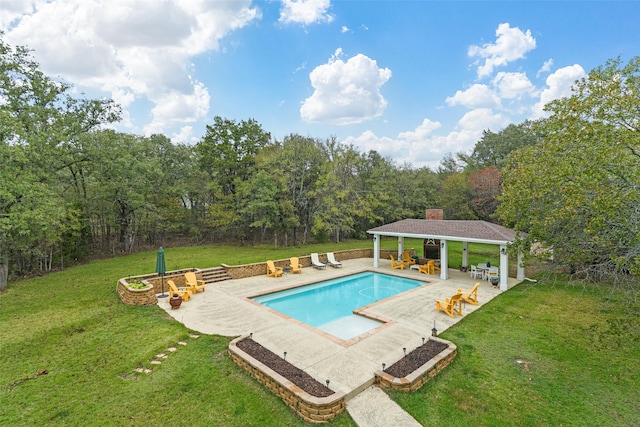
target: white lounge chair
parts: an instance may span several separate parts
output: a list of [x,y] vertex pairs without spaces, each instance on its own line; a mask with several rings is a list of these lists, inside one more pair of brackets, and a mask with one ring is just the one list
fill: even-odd
[[326,264],[320,262],[319,259],[318,253],[311,253],[311,262],[313,267],[318,269],[322,269],[326,268]]
[[326,254],[327,258],[328,264],[336,268],[342,267],[342,264],[338,261],[336,260],[333,252],[329,252]]

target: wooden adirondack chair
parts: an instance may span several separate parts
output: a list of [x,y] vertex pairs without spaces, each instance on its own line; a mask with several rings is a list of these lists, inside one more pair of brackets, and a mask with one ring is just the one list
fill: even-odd
[[470,291],[464,290],[458,290],[459,293],[462,293],[462,299],[466,302],[473,305],[478,305],[478,289],[480,284],[478,281]]
[[402,260],[397,260],[392,256],[394,255],[390,255],[391,263],[391,268],[394,269],[404,269],[405,264],[404,263]]
[[403,262],[405,265],[405,266],[409,267],[412,265],[416,264],[416,260],[410,257],[410,255],[408,251],[404,251],[402,255],[403,257]]
[[431,274],[431,275],[435,274],[435,265],[433,260],[429,260],[428,262],[422,265],[418,266],[418,273]]
[[185,279],[186,287],[190,289],[193,294],[197,293],[199,291],[205,292],[205,281],[197,279],[195,272],[186,272],[185,275]]
[[461,316],[463,315],[462,310],[462,293],[459,292],[449,298],[446,298],[444,302],[440,300],[436,300],[436,311],[438,312],[443,311],[452,318],[455,317],[455,313]]
[[191,295],[191,290],[185,287],[177,287],[174,282],[174,281],[170,279],[171,280],[167,280],[170,290],[170,295],[178,294],[181,298],[182,296],[183,301],[186,302],[188,301]]
[[267,276],[272,277],[278,277],[282,276],[284,268],[280,267],[276,267],[273,261],[271,260],[266,261],[267,267]]
[[291,273],[301,273],[302,271],[302,267],[299,262],[299,258],[297,257],[291,257],[290,260],[290,269]]

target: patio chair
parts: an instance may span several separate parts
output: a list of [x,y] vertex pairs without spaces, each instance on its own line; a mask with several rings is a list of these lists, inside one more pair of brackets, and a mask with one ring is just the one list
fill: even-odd
[[433,260],[431,260],[426,263],[418,266],[418,271],[419,273],[423,273],[428,275],[431,274],[431,275],[435,274],[434,264]]
[[391,263],[391,268],[394,269],[401,269],[403,270],[405,265],[403,261],[401,260],[397,260],[392,256],[394,255],[390,255]]
[[478,278],[482,279],[483,273],[482,275],[482,271],[479,271],[476,265],[471,265],[470,268],[470,277],[474,279],[478,279]]
[[172,295],[176,294],[182,298],[184,302],[188,301],[191,295],[191,290],[185,287],[177,287],[173,280],[169,279],[167,282],[169,286],[170,290],[170,295]]
[[336,268],[342,267],[342,264],[338,261],[335,258],[335,256],[333,252],[329,252],[326,254],[327,258],[328,264]]
[[194,295],[199,291],[205,292],[205,281],[197,279],[195,272],[186,272],[185,275],[185,279],[186,287],[191,290]]
[[487,272],[486,277],[488,281],[492,281],[499,280],[499,268],[497,267],[489,267]]
[[302,271],[302,267],[299,262],[299,258],[297,257],[291,257],[290,260],[290,272],[293,273],[301,273]]
[[311,253],[311,262],[313,267],[318,269],[322,269],[326,268],[326,264],[320,262],[319,259],[318,253]]
[[402,255],[403,259],[403,264],[404,262],[405,266],[409,267],[412,265],[416,264],[416,260],[412,258],[411,257],[408,251],[404,251]]
[[267,274],[265,274],[269,277],[277,277],[275,278],[282,276],[283,274],[284,269],[281,267],[276,267],[273,261],[272,260],[268,260],[267,262],[266,260],[267,270]]
[[455,317],[455,312],[461,316],[463,315],[462,310],[462,293],[459,292],[449,298],[446,298],[445,301],[436,300],[436,312],[444,311],[447,315],[451,317]]
[[459,293],[462,293],[462,299],[466,302],[473,305],[478,305],[478,290],[480,283],[478,281],[470,291],[464,290],[458,290]]

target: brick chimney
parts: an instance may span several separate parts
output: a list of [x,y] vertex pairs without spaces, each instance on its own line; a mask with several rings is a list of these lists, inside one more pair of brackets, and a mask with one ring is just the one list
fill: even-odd
[[444,213],[442,209],[426,209],[425,214],[426,212],[426,220],[443,220],[444,218]]

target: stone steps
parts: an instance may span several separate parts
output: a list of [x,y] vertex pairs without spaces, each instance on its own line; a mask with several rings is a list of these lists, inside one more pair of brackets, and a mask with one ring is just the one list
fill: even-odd
[[200,270],[202,276],[202,280],[204,280],[206,284],[219,282],[221,281],[230,280],[231,278],[226,272],[226,270],[222,267],[216,267]]

